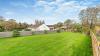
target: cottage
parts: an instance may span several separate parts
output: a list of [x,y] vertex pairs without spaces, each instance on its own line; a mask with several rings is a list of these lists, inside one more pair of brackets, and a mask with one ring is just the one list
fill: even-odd
[[49,30],[54,30],[54,25],[46,25],[51,29]]
[[30,29],[32,31],[42,31],[46,30],[50,31],[48,30],[52,31],[55,30],[54,27],[54,25],[49,25],[43,24],[39,26],[37,26],[33,25],[27,28],[28,29]]
[[50,29],[47,25],[43,24],[41,25],[38,27],[37,27],[35,31],[39,31],[50,30]]

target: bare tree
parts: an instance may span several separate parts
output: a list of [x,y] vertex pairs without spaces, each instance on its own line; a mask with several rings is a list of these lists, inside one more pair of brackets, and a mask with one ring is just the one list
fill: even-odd
[[68,19],[64,22],[64,26],[66,26],[66,30],[70,31],[68,30],[72,28],[73,21],[69,19]]
[[43,21],[41,20],[35,20],[35,26],[37,27],[43,24],[45,24],[44,19]]
[[0,16],[0,21],[5,21],[5,18],[2,16]]
[[96,7],[92,7],[85,9],[80,12],[79,16],[81,20],[82,24],[82,27],[85,32],[89,34],[90,30],[93,30],[94,31],[96,23],[97,17],[97,13],[98,15],[99,9]]

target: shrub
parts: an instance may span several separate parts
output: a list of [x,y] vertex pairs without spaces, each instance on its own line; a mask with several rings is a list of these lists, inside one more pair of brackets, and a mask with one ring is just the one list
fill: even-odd
[[1,25],[0,27],[0,32],[3,32],[4,30],[4,29]]
[[57,33],[60,33],[62,31],[59,29],[58,28]]
[[31,29],[25,29],[25,31],[31,31]]
[[33,35],[36,33],[33,31],[32,34]]
[[18,30],[14,30],[13,33],[13,37],[19,37],[20,36],[20,32]]
[[1,29],[0,27],[0,32],[3,32],[4,30],[5,29]]
[[47,34],[49,32],[46,30],[44,30],[44,34]]

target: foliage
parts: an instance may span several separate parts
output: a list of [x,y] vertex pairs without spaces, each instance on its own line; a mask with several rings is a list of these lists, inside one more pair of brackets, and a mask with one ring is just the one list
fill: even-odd
[[25,31],[31,31],[31,29],[25,29]]
[[35,20],[35,27],[37,27],[43,24],[45,24],[44,19],[43,21],[41,20]]
[[61,28],[63,25],[63,23],[61,22],[57,22],[59,23],[55,24],[54,28],[57,29],[57,32],[60,33]]
[[75,32],[83,32],[81,24],[77,23],[75,23],[73,27]]
[[59,28],[63,26],[63,23],[62,22],[58,22],[57,25],[58,29]]
[[68,19],[64,22],[64,26],[66,26],[66,30],[68,31],[73,28],[73,20]]
[[61,31],[61,29],[57,29],[57,33],[60,33]]
[[44,34],[47,34],[49,32],[46,30],[44,30]]
[[32,31],[32,35],[36,34],[34,33],[36,32]]
[[0,22],[3,21],[5,21],[5,18],[2,16],[0,16]]
[[17,23],[16,20],[12,19],[7,20],[6,21],[4,17],[0,16],[0,27],[1,25],[3,29],[4,28],[5,31],[12,31],[17,29],[18,30],[26,29],[29,25],[26,23]]
[[4,30],[4,29],[1,25],[0,27],[0,32],[3,32]]
[[72,20],[68,19],[63,23],[66,25],[70,25],[74,22]]
[[13,33],[13,37],[19,37],[20,36],[20,32],[18,30],[14,30]]
[[79,15],[80,19],[81,19],[83,31],[86,33],[89,33],[91,29],[93,32],[95,29],[96,22],[97,20],[97,16],[99,12],[99,9],[96,7],[92,7],[90,8],[89,8],[81,10],[80,14]]

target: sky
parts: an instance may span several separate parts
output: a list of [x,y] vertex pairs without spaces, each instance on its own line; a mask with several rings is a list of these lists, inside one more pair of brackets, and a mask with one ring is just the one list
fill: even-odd
[[38,19],[39,20],[44,20],[46,24],[54,24],[58,22],[63,22],[68,19],[70,19],[78,22],[79,20],[78,16],[80,11],[83,9],[87,8],[87,7],[99,5],[100,1],[100,0],[0,0],[0,16],[2,16],[8,19],[14,19],[18,22],[26,22],[30,24],[34,24],[34,21]]

